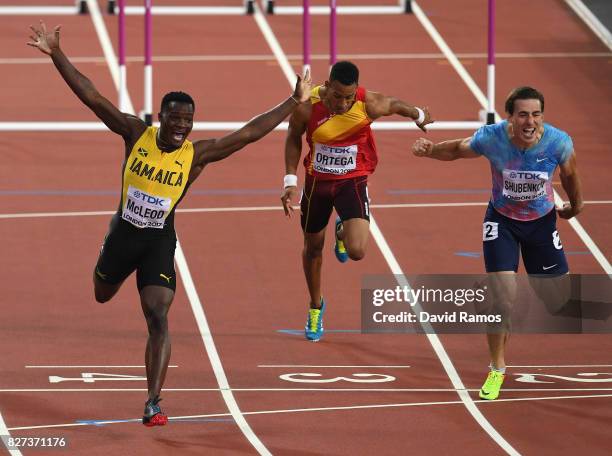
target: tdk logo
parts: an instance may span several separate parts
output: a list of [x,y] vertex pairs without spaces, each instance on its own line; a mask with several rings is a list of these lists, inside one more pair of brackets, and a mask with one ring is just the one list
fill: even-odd
[[136,191],[133,195],[134,198],[153,205],[163,207],[165,202],[163,198],[160,198],[142,193],[138,191]]
[[517,172],[512,171],[508,176],[512,179],[516,179],[516,178],[533,180],[534,179],[546,180],[547,178],[547,173],[545,172],[541,172],[519,171],[515,171]]

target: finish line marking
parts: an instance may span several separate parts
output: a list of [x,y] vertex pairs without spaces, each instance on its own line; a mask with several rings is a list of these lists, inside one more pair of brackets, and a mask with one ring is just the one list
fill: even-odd
[[[257,415],[308,412],[316,412],[371,409],[384,408],[397,408],[440,405],[463,405],[463,401],[458,400],[454,401],[421,402],[409,403],[379,404],[356,406],[324,407],[312,408],[269,410],[249,412],[242,412],[244,416]],[[570,399],[605,398],[612,397],[612,394],[603,394],[601,395],[556,396],[548,397],[522,398],[496,399],[495,401],[485,400],[474,400],[474,403],[485,404],[496,404],[513,402],[537,401]],[[64,428],[68,427],[91,426],[91,424],[83,423],[66,423],[62,424],[16,427],[8,428],[7,431],[21,431],[37,429]],[[210,418],[231,417],[231,413],[222,413],[218,414],[212,414],[169,417],[170,421],[199,418]],[[95,425],[116,424],[117,421],[97,421]],[[120,422],[141,423],[141,418],[136,419],[122,420]]]

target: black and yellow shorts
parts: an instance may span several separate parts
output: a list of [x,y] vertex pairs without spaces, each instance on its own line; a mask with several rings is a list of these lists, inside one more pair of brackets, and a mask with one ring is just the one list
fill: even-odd
[[354,218],[360,218],[369,221],[369,201],[367,187],[367,175],[344,179],[324,180],[317,179],[307,174],[300,204],[301,214],[301,225],[304,232],[309,233],[317,233],[326,227],[334,207],[342,221]]
[[134,270],[137,274],[137,285],[139,292],[146,286],[154,285],[161,286],[175,290],[176,286],[176,276],[174,266],[174,257],[176,246],[176,236],[174,232],[151,232],[155,229],[140,229],[116,217],[111,223],[111,227],[105,239],[95,269],[95,276],[103,282],[110,284],[118,284],[124,281]]

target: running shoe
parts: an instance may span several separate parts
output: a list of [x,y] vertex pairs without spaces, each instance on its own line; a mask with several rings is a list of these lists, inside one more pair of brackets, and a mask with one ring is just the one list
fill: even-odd
[[161,426],[166,425],[168,421],[168,417],[162,412],[160,407],[158,404],[161,400],[161,398],[157,397],[156,398],[148,400],[145,404],[144,412],[142,422],[146,427]]
[[495,371],[491,370],[488,375],[485,382],[482,387],[479,393],[479,398],[489,400],[494,400],[498,398],[500,391],[502,385],[505,377],[505,375],[500,372]]
[[342,230],[342,222],[340,218],[341,217],[337,217],[335,223],[335,240],[334,251],[335,255],[339,262],[344,263],[348,261],[349,257],[343,242],[338,236],[338,232]]
[[323,327],[323,316],[325,309],[325,301],[321,298],[321,308],[310,308],[309,311],[307,321],[305,327],[305,336],[307,340],[315,342],[319,341],[323,335],[324,330]]

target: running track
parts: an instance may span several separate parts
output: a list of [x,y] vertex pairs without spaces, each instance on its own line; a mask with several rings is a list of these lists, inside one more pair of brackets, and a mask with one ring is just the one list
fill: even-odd
[[[483,206],[378,208],[372,211],[390,250],[381,250],[373,238],[365,261],[339,266],[327,247],[324,259],[324,293],[330,305],[325,323],[330,332],[320,344],[309,344],[291,331],[302,328],[307,296],[300,266],[301,236],[297,219],[286,221],[278,207],[284,132],[275,132],[224,162],[209,166],[182,205],[182,209],[260,207],[265,210],[189,212],[177,216],[177,229],[195,289],[189,292],[184,267],[170,317],[173,352],[162,405],[175,421],[165,428],[145,429],[138,422],[145,395],[144,370],[141,366],[146,330],[131,278],[112,302],[100,306],[93,301],[90,273],[109,220],[109,214],[7,218],[4,214],[111,211],[116,207],[122,149],[120,139],[109,133],[28,133],[3,133],[1,141],[5,164],[0,169],[0,192],[4,197],[0,233],[5,242],[2,263],[0,412],[12,436],[66,436],[72,454],[256,454],[430,454],[609,454],[612,401],[612,343],[609,335],[515,335],[507,355],[511,368],[501,400],[489,404],[478,401],[477,393],[486,372],[487,352],[483,336],[441,336],[437,342],[451,362],[444,367],[425,335],[360,335],[359,291],[364,274],[388,274],[391,257],[405,273],[481,273],[482,259],[457,253],[480,251]],[[547,98],[546,120],[570,132],[574,140],[587,201],[609,201],[611,197],[608,175],[612,160],[606,147],[612,139],[607,118],[610,95],[610,50],[603,46],[561,0],[498,2],[498,37],[497,86],[497,112],[503,112],[503,98],[514,85],[529,84],[542,89]],[[195,96],[198,121],[243,121],[281,101],[292,90],[253,17],[156,17],[153,48],[155,56],[271,56],[267,59],[157,61],[154,68],[156,106],[162,93],[179,88]],[[438,48],[415,16],[339,17],[339,53],[351,55],[361,69],[364,86],[430,108],[437,120],[476,120],[480,104],[444,57],[376,59],[376,54],[440,54]],[[415,159],[410,151],[416,132],[376,132],[381,161],[369,187],[373,204],[426,203],[486,203],[490,177],[484,159],[447,164]],[[42,56],[24,45],[32,16],[0,16],[3,46],[0,121],[91,121],[96,119],[71,95],[51,65],[34,60]],[[461,8],[442,0],[423,0],[421,6],[452,51],[465,56],[460,61],[481,90],[486,90],[486,59],[476,55],[486,51],[486,24],[482,1],[464,0]],[[45,17],[47,24],[63,23],[63,46],[68,56],[85,58],[78,66],[112,100],[114,85],[103,57],[90,17]],[[590,204],[578,219],[608,260],[612,255],[610,204]],[[598,273],[604,271],[567,222],[560,222],[560,232],[573,272]],[[236,406],[231,416],[220,387],[203,340],[198,310],[203,308]],[[301,54],[300,17],[265,17],[286,55]],[[316,373],[326,380],[366,373],[395,377],[394,382],[368,383],[343,380],[321,383],[291,382],[279,377],[291,373]],[[327,53],[327,17],[313,16],[313,54]],[[141,19],[128,17],[128,56],[142,55]],[[129,91],[135,107],[142,106],[141,64],[128,65]],[[427,135],[434,140],[470,135],[470,131],[435,131]],[[323,82],[328,62],[313,61],[314,79]],[[103,19],[113,41],[116,36],[116,17]],[[520,373],[533,373],[542,383],[519,383]],[[222,133],[193,132],[193,139]],[[206,2],[183,0],[184,5],[202,5]],[[35,368],[25,366],[108,366]],[[295,73],[300,71],[300,61],[291,60]]]

